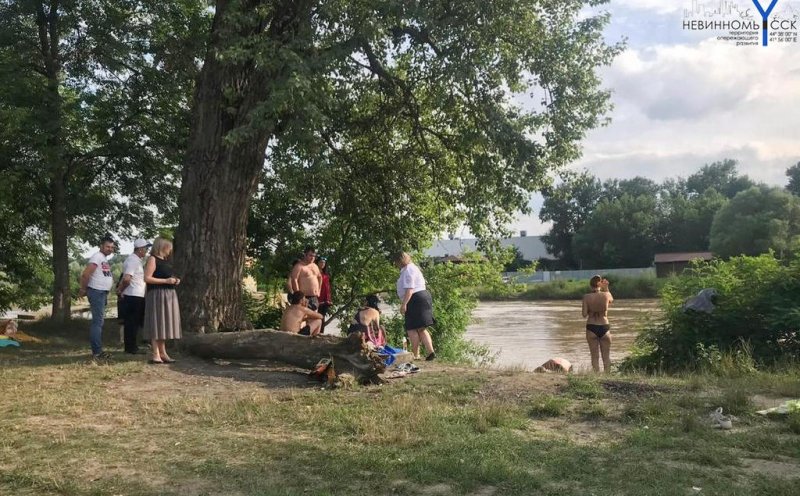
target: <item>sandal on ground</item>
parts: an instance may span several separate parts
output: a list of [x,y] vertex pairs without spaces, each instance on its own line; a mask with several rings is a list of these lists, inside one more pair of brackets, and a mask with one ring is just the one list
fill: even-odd
[[732,428],[732,417],[730,416],[723,415],[723,410],[721,406],[712,413],[709,416],[711,420],[713,427],[725,430],[728,430]]
[[159,360],[148,359],[147,363],[150,364],[163,364],[166,362]]
[[163,363],[167,364],[171,364],[176,362],[176,360],[170,358],[168,359],[164,359],[162,358]]

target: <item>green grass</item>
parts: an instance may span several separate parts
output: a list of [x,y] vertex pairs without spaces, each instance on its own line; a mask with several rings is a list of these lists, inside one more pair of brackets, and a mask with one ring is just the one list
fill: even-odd
[[569,375],[566,390],[567,394],[575,398],[590,399],[600,398],[603,394],[603,389],[594,377],[590,376],[574,375]]
[[800,412],[791,412],[788,416],[787,420],[787,424],[791,432],[795,434],[800,434]]
[[567,413],[568,408],[571,404],[571,400],[563,396],[545,395],[537,398],[533,401],[529,409],[529,415],[534,418],[538,418],[559,417]]
[[[268,368],[254,375],[243,369],[182,357],[177,367],[149,367],[139,358],[100,364],[89,363],[82,329],[77,341],[0,351],[0,381],[5,387],[0,403],[4,426],[0,431],[0,495],[162,495],[445,494],[551,495],[586,494],[686,495],[697,485],[704,494],[748,495],[753,494],[792,495],[800,493],[800,419],[773,420],[754,415],[753,395],[774,397],[791,390],[790,379],[798,370],[729,378],[712,376],[556,376],[441,366],[380,386],[329,391],[310,386],[276,386],[272,381],[281,372]],[[707,421],[708,413],[717,405],[738,412],[733,431],[713,430]],[[747,458],[798,468],[776,475],[748,468]]]

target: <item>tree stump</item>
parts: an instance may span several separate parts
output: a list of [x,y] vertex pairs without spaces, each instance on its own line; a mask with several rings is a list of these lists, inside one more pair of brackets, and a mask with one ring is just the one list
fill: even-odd
[[337,374],[346,373],[352,374],[361,383],[381,383],[378,374],[384,372],[383,358],[363,345],[359,334],[355,333],[345,338],[326,335],[311,337],[268,329],[260,330],[189,335],[182,340],[182,346],[189,354],[204,358],[241,359],[266,359],[279,361],[312,370],[320,359],[332,357]]

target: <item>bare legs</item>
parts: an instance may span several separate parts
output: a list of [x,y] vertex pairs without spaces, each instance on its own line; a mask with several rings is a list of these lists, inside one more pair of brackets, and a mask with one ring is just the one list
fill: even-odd
[[434,349],[431,336],[425,327],[421,329],[409,330],[407,332],[411,345],[411,349],[415,357],[419,356],[420,343],[424,346],[428,355],[434,353]]
[[170,362],[173,360],[167,355],[165,344],[165,340],[152,339],[151,342],[152,355],[151,360],[155,362]]
[[600,355],[602,355],[603,366],[605,374],[606,373],[610,372],[610,349],[612,341],[610,332],[607,332],[602,338],[598,339],[595,334],[589,331],[586,331],[586,337],[590,350],[592,367],[595,372],[599,372],[599,367]]
[[309,326],[310,330],[310,336],[315,336],[321,333],[323,320],[309,320],[307,322]]
[[600,340],[600,349],[602,357],[604,369],[604,373],[609,373],[611,367],[610,354],[610,350],[612,339],[610,332],[607,332]]

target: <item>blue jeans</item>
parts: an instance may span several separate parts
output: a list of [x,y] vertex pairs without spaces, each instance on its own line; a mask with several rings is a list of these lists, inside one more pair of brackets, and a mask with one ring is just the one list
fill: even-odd
[[109,291],[103,291],[94,289],[90,287],[87,290],[87,295],[90,305],[92,317],[90,328],[90,342],[93,355],[97,355],[102,353],[102,331],[106,304]]

